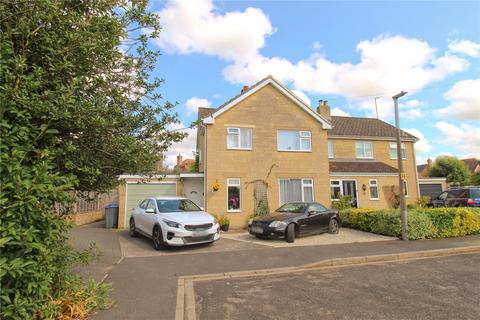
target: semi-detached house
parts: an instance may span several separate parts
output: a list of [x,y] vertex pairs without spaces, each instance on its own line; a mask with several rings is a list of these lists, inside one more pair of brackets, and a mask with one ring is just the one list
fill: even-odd
[[[200,123],[197,134],[197,150],[200,156],[199,170],[204,173],[205,210],[214,214],[227,214],[233,226],[243,226],[260,205],[275,209],[288,201],[317,201],[328,206],[342,195],[350,195],[357,207],[382,208],[393,206],[398,188],[397,153],[395,140],[396,128],[378,119],[331,116],[327,101],[321,101],[317,109],[313,110],[276,79],[270,76],[249,87],[244,87],[240,94],[217,109],[199,108]],[[406,177],[404,184],[408,203],[415,203],[418,198],[418,191],[414,147],[417,138],[402,131],[402,155]],[[217,183],[221,186],[216,192],[213,187]]]
[[[398,178],[395,127],[378,119],[331,116],[327,101],[321,101],[315,111],[271,75],[250,87],[244,87],[239,95],[217,108],[198,108],[197,149],[199,157],[199,173],[162,176],[153,179],[128,175],[122,176],[128,183],[119,188],[120,202],[119,226],[127,226],[130,211],[140,197],[155,194],[175,194],[189,197],[212,214],[229,216],[232,228],[245,226],[252,213],[267,207],[272,210],[289,201],[316,201],[328,206],[343,195],[350,195],[356,207],[381,208],[392,207],[398,197]],[[401,131],[402,153],[405,176],[404,182],[407,204],[417,203],[418,189],[414,145],[418,138]]]

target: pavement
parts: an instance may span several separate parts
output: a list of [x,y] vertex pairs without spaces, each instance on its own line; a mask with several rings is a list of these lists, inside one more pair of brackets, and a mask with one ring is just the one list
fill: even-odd
[[[394,255],[409,254],[414,257],[418,251],[448,250],[453,251],[468,247],[480,249],[480,235],[446,239],[410,241],[408,242],[387,240],[368,242],[347,243],[326,245],[313,245],[278,247],[246,241],[241,241],[226,237],[211,245],[194,247],[170,249],[156,253],[152,248],[149,240],[143,238],[133,239],[127,238],[125,231],[106,230],[93,226],[76,228],[73,233],[76,240],[82,238],[81,244],[91,240],[106,246],[105,255],[100,258],[100,268],[88,267],[83,272],[112,283],[114,290],[111,297],[116,301],[110,310],[101,310],[92,316],[93,319],[177,319],[187,317],[189,313],[182,308],[178,308],[178,302],[184,298],[180,284],[181,279],[193,276],[201,277],[208,274],[227,274],[231,272],[244,272],[246,276],[251,273],[282,268],[295,268],[302,266],[316,264],[323,261],[346,261],[372,255]],[[195,291],[184,290],[190,293],[189,299],[198,305],[198,318],[203,319],[223,319],[229,307],[221,309],[219,316],[211,318],[212,314],[202,301],[208,298],[208,280],[205,288],[195,285]],[[440,272],[441,265],[431,263],[430,270],[434,273]],[[350,286],[341,286],[339,295],[350,293]],[[214,291],[213,295],[220,295],[222,299],[228,299],[228,292]],[[296,287],[298,292],[292,292],[292,298],[302,296],[301,287]],[[258,315],[250,319],[265,319]],[[346,316],[338,318],[349,319],[358,319]],[[302,319],[305,317],[297,316],[292,319]],[[408,273],[403,273],[404,277],[408,277]],[[384,279],[389,277],[386,273]]]

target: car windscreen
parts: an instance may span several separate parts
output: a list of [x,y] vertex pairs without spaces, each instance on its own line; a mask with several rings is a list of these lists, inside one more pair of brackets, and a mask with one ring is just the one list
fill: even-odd
[[470,189],[470,197],[473,198],[480,198],[480,189]]
[[288,203],[281,206],[281,207],[276,210],[276,212],[285,213],[304,213],[308,205],[309,204],[301,203]]
[[190,200],[186,199],[170,199],[168,200],[157,200],[157,206],[159,211],[162,212],[182,212],[201,211],[201,209],[194,203]]

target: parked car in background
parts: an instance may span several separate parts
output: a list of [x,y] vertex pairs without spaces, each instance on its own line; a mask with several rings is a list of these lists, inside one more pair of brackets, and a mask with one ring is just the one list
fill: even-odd
[[212,243],[219,239],[219,225],[214,217],[204,211],[189,199],[181,197],[152,197],[144,199],[140,202],[139,206],[133,209],[129,227],[130,235],[134,237],[141,234],[152,239],[154,248],[158,250],[167,246],[180,246],[204,243]]
[[339,232],[340,224],[340,218],[337,209],[329,209],[318,203],[314,202],[294,202],[284,204],[273,213],[265,216],[256,217],[250,220],[248,227],[249,233],[261,238],[284,238],[288,242],[294,242],[296,237],[312,234],[316,234],[325,232],[329,232],[335,234]]
[[439,196],[431,200],[431,206],[434,207],[480,207],[480,187],[463,187],[453,188],[447,191],[442,192]]

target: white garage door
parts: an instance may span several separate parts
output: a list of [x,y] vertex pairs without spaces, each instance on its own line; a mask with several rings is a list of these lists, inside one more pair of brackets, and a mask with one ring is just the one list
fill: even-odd
[[177,195],[176,190],[176,183],[153,183],[151,184],[127,184],[126,189],[126,218],[125,222],[127,228],[130,219],[131,213],[133,208],[137,206],[141,200],[147,197],[158,196],[173,196]]

